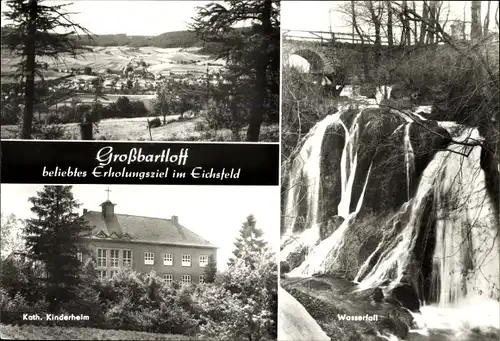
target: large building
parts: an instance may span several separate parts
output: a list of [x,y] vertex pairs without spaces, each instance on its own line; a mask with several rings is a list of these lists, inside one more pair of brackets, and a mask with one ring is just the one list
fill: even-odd
[[122,214],[115,214],[114,209],[115,205],[109,199],[102,203],[100,211],[89,211],[84,209],[82,217],[92,229],[91,235],[88,239],[91,254],[78,254],[79,258],[84,262],[91,257],[95,259],[97,272],[100,278],[112,277],[121,267],[130,266],[135,270],[142,272],[153,272],[169,281],[177,281],[185,283],[199,283],[204,281],[204,270],[211,255],[216,259],[216,247],[185,227],[181,225],[177,216],[172,216],[171,219],[155,218]]

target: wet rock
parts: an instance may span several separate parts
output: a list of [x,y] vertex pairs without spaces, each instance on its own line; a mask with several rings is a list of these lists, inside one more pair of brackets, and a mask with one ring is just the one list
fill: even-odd
[[289,264],[287,263],[289,262],[281,261],[280,264],[280,275],[282,275],[282,276],[289,272],[290,272],[291,269]]
[[386,300],[388,302],[392,302],[396,301],[400,303],[404,307],[408,309],[413,312],[419,311],[420,305],[419,299],[417,294],[411,286],[407,284],[403,284],[396,287],[390,291]]
[[361,245],[361,246],[359,250],[357,259],[359,264],[363,264],[368,257],[374,252],[380,242],[381,237],[374,235],[372,235],[367,238]]
[[291,253],[288,257],[286,261],[291,269],[295,268],[301,264],[305,259],[307,252],[307,248],[303,247],[300,251],[294,252]]
[[376,302],[379,302],[383,301],[384,297],[384,295],[382,289],[378,288],[376,288],[372,294],[371,296],[372,300]]
[[340,216],[333,216],[327,223],[322,225],[320,231],[320,239],[323,240],[327,238],[341,225],[344,220],[344,218]]

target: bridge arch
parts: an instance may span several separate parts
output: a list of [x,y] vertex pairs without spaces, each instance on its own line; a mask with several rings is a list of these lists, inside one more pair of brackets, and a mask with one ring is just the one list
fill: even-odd
[[333,68],[332,65],[333,61],[328,58],[322,50],[321,48],[316,48],[313,46],[302,46],[302,44],[294,42],[286,42],[283,47],[284,53],[284,62],[290,64],[290,61],[293,60],[293,56],[297,56],[304,59],[309,65],[309,73],[322,74],[324,73],[329,74],[333,72]]

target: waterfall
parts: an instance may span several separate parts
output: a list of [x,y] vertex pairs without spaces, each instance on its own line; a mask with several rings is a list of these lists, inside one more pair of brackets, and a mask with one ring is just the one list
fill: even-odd
[[[395,246],[384,250],[377,262],[360,284],[361,288],[375,287],[389,280],[392,286],[397,285],[401,280],[413,250],[428,195],[432,195],[435,208],[436,228],[433,276],[439,279],[439,304],[445,307],[468,297],[479,296],[498,298],[499,272],[498,238],[496,234],[492,203],[485,191],[485,179],[479,163],[480,147],[465,147],[458,144],[454,144],[448,147],[449,151],[441,151],[437,153],[422,175],[417,191],[410,206],[411,212],[410,218],[405,227],[397,237]],[[476,130],[464,132],[462,140],[479,137]],[[360,278],[361,270],[365,271],[371,256],[360,269],[356,278]]]
[[404,143],[405,155],[406,174],[407,196],[407,200],[410,200],[411,195],[410,197],[411,180],[414,168],[414,154],[410,139],[410,131],[411,123],[407,123],[405,127]]
[[[321,183],[321,171],[320,167],[322,142],[326,131],[330,126],[339,120],[341,110],[335,114],[329,115],[315,125],[304,139],[305,140],[297,155],[294,156],[288,175],[289,182],[288,187],[287,200],[285,206],[285,223],[287,227],[287,234],[290,238],[285,241],[288,247],[283,250],[282,256],[285,257],[299,247],[313,245],[319,238],[319,229],[314,228],[318,222],[318,201]],[[293,228],[297,220],[298,214],[298,210],[304,199],[304,204],[307,208],[305,223],[306,229],[311,229],[305,233],[294,233]],[[305,198],[300,196],[305,192]]]
[[345,218],[349,215],[352,192],[357,165],[358,151],[359,128],[358,120],[364,109],[360,109],[353,122],[350,130],[348,130],[344,123],[340,119],[340,123],[344,129],[346,138],[345,141],[341,159],[341,199],[338,208],[338,215]]
[[335,263],[339,254],[339,252],[343,245],[345,233],[361,208],[363,201],[366,188],[370,175],[372,167],[372,164],[370,164],[363,189],[354,212],[350,213],[338,228],[328,237],[315,246],[301,265],[290,272],[289,276],[294,277],[308,277],[315,274],[324,273],[329,266]]

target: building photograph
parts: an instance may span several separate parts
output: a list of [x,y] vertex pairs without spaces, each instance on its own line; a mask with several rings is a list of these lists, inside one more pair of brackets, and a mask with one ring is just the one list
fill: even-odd
[[[5,328],[2,337],[13,337],[9,330],[11,324],[21,323],[36,331],[34,338],[46,333],[35,328],[59,317],[77,326],[133,332],[120,337],[140,338],[139,333],[156,333],[143,337],[215,337],[228,333],[236,338],[246,336],[272,337],[276,333],[277,285],[277,263],[275,258],[279,220],[279,188],[267,186],[223,186],[51,185],[1,184],[1,217],[2,221],[0,293],[1,323]],[[246,319],[248,308],[255,319],[249,325]],[[241,319],[242,326],[223,322]],[[34,319],[24,313],[33,313]],[[19,330],[10,330],[18,336]],[[59,329],[64,327],[53,322]]]

